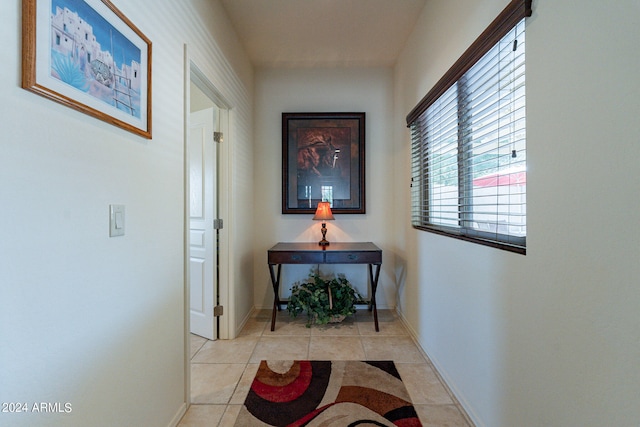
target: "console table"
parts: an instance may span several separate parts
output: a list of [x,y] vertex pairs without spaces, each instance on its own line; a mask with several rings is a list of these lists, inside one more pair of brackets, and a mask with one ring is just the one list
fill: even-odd
[[[321,246],[316,243],[280,242],[268,250],[268,262],[274,294],[274,301],[272,313],[271,332],[275,330],[276,313],[281,310],[282,302],[279,297],[281,270],[282,264],[368,264],[371,287],[371,294],[369,304],[369,310],[373,312],[376,333],[379,329],[376,302],[375,298],[382,259],[382,250],[370,242],[332,243],[328,246]],[[277,271],[273,270],[277,265]]]

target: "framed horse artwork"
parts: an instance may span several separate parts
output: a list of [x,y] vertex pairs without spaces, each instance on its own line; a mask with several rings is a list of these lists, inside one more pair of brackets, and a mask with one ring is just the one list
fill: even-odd
[[332,212],[340,214],[365,214],[365,112],[357,113],[282,113],[282,151],[283,155],[282,196],[282,214],[314,214],[319,201],[330,201]]

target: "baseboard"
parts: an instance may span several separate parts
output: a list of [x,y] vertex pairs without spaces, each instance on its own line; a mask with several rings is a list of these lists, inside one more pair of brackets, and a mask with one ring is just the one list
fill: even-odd
[[182,403],[182,404],[177,412],[173,418],[168,425],[168,427],[177,427],[181,420],[185,414],[187,409],[187,405],[186,403]]
[[242,330],[246,324],[249,320],[249,319],[253,317],[255,312],[257,311],[257,308],[254,306],[242,320],[240,324],[237,326],[236,333],[236,337]]
[[418,349],[429,363],[434,367],[434,371],[459,410],[469,425],[479,427],[485,426],[484,424],[475,422],[478,418],[472,411],[468,411],[469,404],[465,400],[458,397],[462,395],[455,387],[451,387],[451,381],[446,376],[442,375],[442,367],[438,361],[430,357],[428,353],[419,342],[417,333],[411,326],[401,311],[397,308],[396,312]]

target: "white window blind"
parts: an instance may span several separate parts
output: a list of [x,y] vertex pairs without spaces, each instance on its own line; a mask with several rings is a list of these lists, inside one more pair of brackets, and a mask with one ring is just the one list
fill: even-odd
[[[449,86],[439,85],[439,93],[427,102],[423,100],[408,117],[412,138],[412,223],[414,227],[449,235],[523,253],[526,249],[526,140],[525,77],[525,24],[523,16],[502,33],[500,40],[489,45],[484,41],[482,55],[471,63],[467,62]],[[524,4],[521,0],[512,2],[511,6]]]

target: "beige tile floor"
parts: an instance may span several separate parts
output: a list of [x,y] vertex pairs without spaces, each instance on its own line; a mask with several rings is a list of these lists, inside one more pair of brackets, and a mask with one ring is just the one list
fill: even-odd
[[270,331],[270,311],[264,310],[255,313],[235,340],[210,341],[193,334],[191,340],[191,405],[178,427],[233,426],[261,360],[393,360],[404,382],[423,425],[433,427],[468,427],[472,424],[423,352],[417,347],[396,313],[389,310],[379,310],[380,332],[375,332],[371,313],[363,309],[338,324],[305,328],[306,316],[291,319],[285,309],[278,314],[275,331]]

